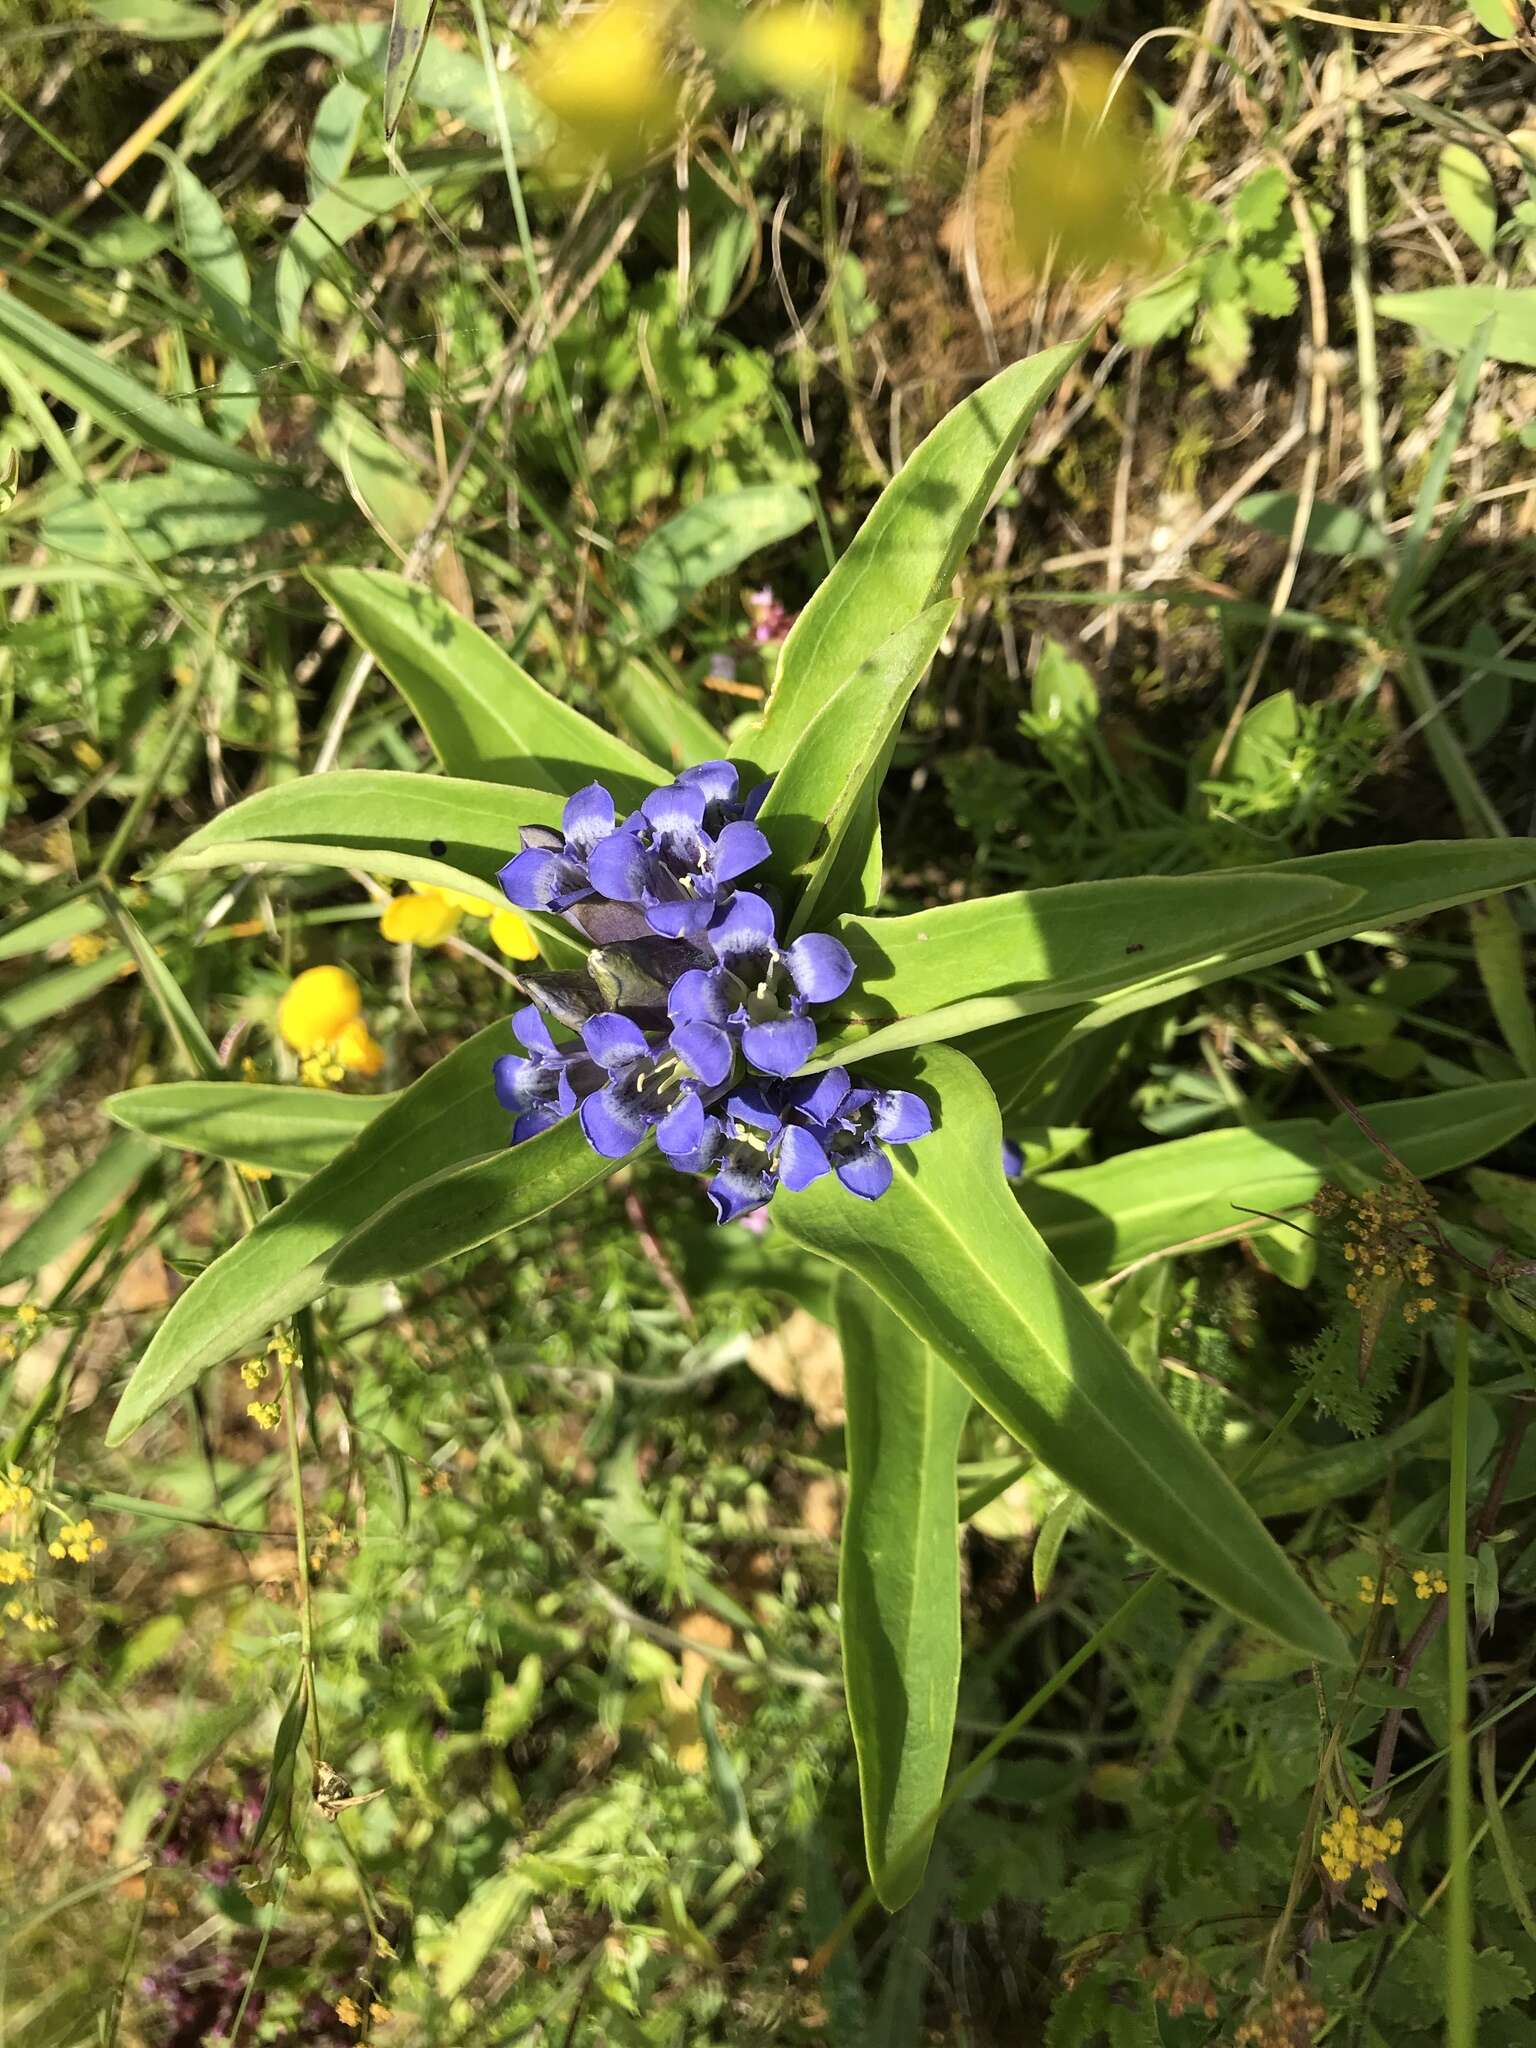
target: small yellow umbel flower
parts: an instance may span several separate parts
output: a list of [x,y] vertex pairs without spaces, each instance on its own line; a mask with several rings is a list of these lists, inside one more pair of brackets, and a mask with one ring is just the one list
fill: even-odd
[[1362,1903],[1364,1910],[1372,1913],[1389,1892],[1381,1874],[1389,1859],[1397,1856],[1403,1844],[1403,1822],[1397,1818],[1389,1819],[1379,1825],[1363,1817],[1354,1806],[1345,1805],[1322,1832],[1319,1857],[1326,1874],[1340,1887],[1345,1887],[1357,1872],[1367,1878]]
[[93,1523],[88,1517],[75,1522],[65,1522],[60,1528],[58,1534],[48,1545],[49,1555],[56,1559],[82,1564],[105,1551],[107,1546],[104,1538],[96,1534]]

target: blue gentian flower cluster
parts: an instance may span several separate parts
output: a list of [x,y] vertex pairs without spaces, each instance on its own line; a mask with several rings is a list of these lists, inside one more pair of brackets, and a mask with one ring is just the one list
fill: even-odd
[[[565,803],[561,829],[522,827],[523,850],[500,871],[505,894],[517,908],[561,916],[594,943],[583,970],[522,975],[531,1003],[511,1019],[521,1052],[498,1058],[493,1072],[498,1100],[512,1114],[515,1145],[575,1112],[594,1152],[623,1158],[653,1132],[661,1153],[680,1171],[705,1174],[717,1217],[724,1222],[764,1206],[780,1184],[797,1192],[829,1172],[860,1198],[877,1199],[894,1178],[884,1146],[920,1138],[933,1127],[927,1106],[912,1092],[855,1087],[843,1067],[796,1079],[817,1048],[813,1009],[843,994],[853,977],[853,959],[838,939],[807,932],[784,945],[771,896],[740,884],[771,855],[770,843],[755,821],[768,784],[741,794],[735,765],[717,760],[690,768],[622,818],[609,791],[593,782]],[[550,1020],[576,1035],[556,1041]]]

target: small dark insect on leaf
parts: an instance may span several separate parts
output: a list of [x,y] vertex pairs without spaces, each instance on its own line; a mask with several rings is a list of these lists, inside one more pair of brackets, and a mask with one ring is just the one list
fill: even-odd
[[441,858],[446,855],[447,849],[446,842],[441,839],[433,839],[429,844],[429,853],[435,858]]
[[1144,942],[1134,942],[1126,945],[1125,952],[1127,956],[1138,954],[1145,950]]

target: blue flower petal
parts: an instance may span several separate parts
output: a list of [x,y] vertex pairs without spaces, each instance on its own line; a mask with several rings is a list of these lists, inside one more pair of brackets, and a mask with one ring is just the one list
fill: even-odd
[[[681,939],[701,936],[714,913],[715,905],[712,898],[678,897],[653,901],[648,904],[646,914],[649,927],[664,937]],[[666,882],[672,882],[672,877],[666,876]]]
[[529,1052],[556,1053],[556,1046],[544,1017],[535,1006],[530,1005],[512,1013],[511,1026],[515,1038]]
[[508,1054],[496,1059],[492,1067],[493,1086],[498,1102],[503,1109],[513,1113],[522,1113],[538,1102],[545,1091],[541,1071],[535,1061]]
[[1002,1167],[1005,1177],[1012,1179],[1022,1174],[1024,1166],[1024,1155],[1022,1147],[1015,1141],[1006,1137],[1001,1141]]
[[771,848],[765,835],[754,825],[744,821],[735,821],[725,825],[716,839],[713,871],[717,882],[728,882],[756,867],[769,857]]
[[780,1129],[781,1115],[761,1088],[753,1084],[748,1084],[732,1093],[727,1099],[725,1107],[728,1115],[733,1119],[761,1130],[771,1136]]
[[697,764],[682,771],[676,779],[680,786],[697,789],[702,792],[707,805],[725,808],[734,804],[739,784],[738,771],[733,763],[722,759]]
[[628,825],[597,842],[588,858],[587,871],[591,886],[598,894],[624,902],[640,902],[650,880],[655,864],[653,856],[643,847],[632,828]]
[[510,902],[519,908],[527,910],[549,910],[562,892],[562,886],[573,874],[579,887],[582,872],[560,853],[543,849],[529,848],[516,855],[499,870],[500,883]]
[[783,1185],[795,1193],[802,1190],[830,1171],[831,1163],[822,1145],[810,1131],[800,1126],[787,1126],[784,1130],[778,1156],[779,1172]]
[[762,1206],[771,1199],[776,1183],[773,1176],[765,1172],[748,1170],[729,1163],[707,1184],[706,1192],[716,1211],[717,1220],[721,1223],[729,1222]]
[[646,1117],[633,1098],[625,1099],[616,1085],[611,1084],[582,1101],[579,1112],[582,1129],[593,1150],[603,1157],[616,1158],[625,1156],[642,1141],[649,1126]]
[[821,1003],[834,999],[845,991],[853,978],[854,962],[847,948],[828,933],[806,933],[785,950],[784,963],[795,988],[808,1002]]
[[735,894],[723,916],[708,932],[708,943],[722,964],[731,965],[731,956],[772,951],[775,940],[774,914],[767,901],[756,893],[742,891]]
[[687,969],[673,984],[668,997],[668,1015],[676,1023],[700,1021],[724,1025],[730,1013],[731,1001],[719,970]]
[[655,833],[695,834],[702,824],[706,807],[706,797],[701,789],[676,783],[650,793],[642,803],[642,813]]
[[541,1105],[528,1109],[517,1117],[514,1123],[511,1136],[511,1144],[517,1145],[551,1127],[561,1120],[561,1111],[550,1105]]
[[820,1074],[794,1084],[789,1096],[794,1108],[813,1124],[825,1126],[831,1124],[838,1115],[849,1090],[849,1076],[846,1067],[833,1067]]
[[728,1079],[734,1059],[734,1048],[729,1034],[719,1025],[702,1020],[680,1023],[673,1028],[669,1042],[695,1076],[707,1087],[718,1087]]
[[706,1115],[697,1094],[690,1092],[685,1094],[659,1123],[656,1131],[658,1147],[674,1164],[680,1159],[690,1159],[699,1155],[706,1133]]
[[596,781],[575,792],[565,804],[562,816],[564,834],[569,847],[579,856],[586,857],[598,843],[615,830],[616,814],[613,796]]
[[886,1153],[873,1143],[866,1148],[838,1162],[835,1169],[839,1180],[850,1192],[865,1200],[876,1200],[887,1191],[894,1177],[893,1165]]
[[777,1076],[787,1076],[797,1071],[814,1053],[817,1041],[815,1025],[807,1018],[790,1016],[770,1019],[761,1023],[749,1023],[742,1033],[742,1049],[749,1063],[766,1073]]
[[933,1128],[933,1119],[927,1104],[916,1094],[903,1090],[877,1091],[874,1101],[874,1127],[879,1139],[889,1143],[908,1143],[930,1134]]
[[590,1056],[610,1072],[621,1071],[649,1055],[650,1046],[639,1026],[619,1012],[605,1011],[590,1019],[582,1028],[583,1041]]

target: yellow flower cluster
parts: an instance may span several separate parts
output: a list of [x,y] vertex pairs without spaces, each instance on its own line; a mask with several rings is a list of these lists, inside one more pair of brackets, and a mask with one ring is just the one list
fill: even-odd
[[1353,1806],[1344,1806],[1322,1833],[1320,1861],[1328,1876],[1337,1884],[1344,1887],[1358,1870],[1367,1880],[1363,1902],[1364,1910],[1373,1912],[1388,1892],[1377,1872],[1387,1859],[1398,1855],[1403,1843],[1403,1823],[1394,1817],[1381,1826],[1364,1819]]
[[[1375,1606],[1378,1597],[1377,1583],[1374,1577],[1368,1574],[1361,1574],[1358,1579],[1360,1590],[1358,1597],[1360,1603]],[[1398,1595],[1385,1585],[1380,1595],[1381,1604],[1385,1606],[1394,1606],[1398,1604]]]
[[95,1533],[93,1522],[88,1517],[74,1523],[66,1522],[62,1525],[57,1536],[48,1546],[49,1555],[56,1559],[82,1563],[106,1550],[106,1540]]
[[291,1339],[279,1332],[269,1339],[264,1356],[256,1356],[245,1361],[240,1368],[241,1377],[247,1387],[253,1390],[262,1384],[274,1368],[280,1373],[285,1374],[298,1364],[298,1352]]
[[[349,1994],[344,1994],[333,2002],[333,2009],[344,2026],[359,2030],[364,2025],[364,2013],[356,2001]],[[381,2024],[393,2017],[391,2009],[377,1999],[370,1999],[367,2018],[376,2024]]]
[[505,957],[526,962],[538,958],[538,942],[531,928],[518,911],[460,891],[437,887],[422,887],[392,898],[382,912],[380,923],[381,936],[392,943],[435,947],[454,935],[463,917],[489,920],[491,941]]
[[79,966],[89,966],[103,955],[107,947],[107,940],[100,932],[92,931],[77,933],[69,940],[67,951],[72,963]]
[[1404,1320],[1410,1324],[1435,1310],[1433,1251],[1417,1234],[1427,1226],[1436,1205],[1426,1189],[1410,1176],[1400,1176],[1381,1187],[1353,1197],[1333,1185],[1323,1188],[1312,1204],[1315,1213],[1342,1219],[1345,1235],[1341,1253],[1356,1275],[1345,1288],[1350,1302],[1363,1305],[1376,1282],[1389,1281],[1413,1290],[1403,1309]]
[[0,1550],[0,1584],[5,1586],[28,1583],[34,1576],[33,1569],[26,1555],[18,1549]]
[[246,1414],[264,1431],[274,1430],[280,1422],[282,1412],[280,1400],[254,1400],[247,1405]]
[[[34,1303],[24,1303],[12,1312],[14,1322],[21,1330],[27,1340],[42,1322],[42,1312]],[[0,1363],[9,1363],[18,1356],[24,1344],[8,1334],[0,1337]]]
[[351,1071],[370,1078],[382,1069],[385,1053],[372,1037],[362,1014],[361,989],[353,976],[341,967],[328,965],[307,969],[296,978],[282,998],[277,1015],[278,1033],[299,1057],[300,1080],[307,1086],[332,1087]]
[[26,1607],[19,1599],[12,1599],[6,1603],[3,1611],[7,1619],[20,1622],[29,1632],[40,1633],[51,1631],[54,1625],[50,1618],[36,1607]]
[[18,1465],[10,1464],[0,1479],[0,1515],[22,1514],[31,1507],[35,1496],[32,1488],[26,1481],[24,1473]]
[[1449,1591],[1448,1581],[1439,1569],[1429,1570],[1417,1569],[1411,1574],[1416,1598],[1422,1602]]

